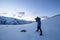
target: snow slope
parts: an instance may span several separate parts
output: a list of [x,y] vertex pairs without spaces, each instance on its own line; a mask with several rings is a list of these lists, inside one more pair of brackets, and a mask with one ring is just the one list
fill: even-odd
[[42,26],[43,28],[44,34],[46,37],[47,38],[51,40],[60,40],[60,15],[55,15],[57,16],[54,16],[50,18],[49,18],[42,22]]
[[[60,16],[60,15],[56,16],[55,16],[47,19],[43,21],[42,22],[42,26],[43,36],[41,36],[40,37],[39,32],[34,31],[36,30],[37,23],[35,22],[30,24],[20,25],[0,25],[0,40],[60,40],[60,18],[59,20]],[[23,29],[27,30],[27,32],[19,32]]]
[[32,21],[27,21],[22,19],[18,19],[10,17],[8,17],[0,16],[0,25],[15,25],[26,24],[34,22]]
[[[35,35],[34,36],[35,32],[36,27],[35,29],[35,23],[31,23],[33,24],[21,25],[0,25],[0,40],[31,40],[35,38],[33,38]],[[26,32],[19,32],[23,29],[26,29],[28,31]],[[36,36],[38,36],[37,34]],[[32,25],[34,26],[31,26]]]

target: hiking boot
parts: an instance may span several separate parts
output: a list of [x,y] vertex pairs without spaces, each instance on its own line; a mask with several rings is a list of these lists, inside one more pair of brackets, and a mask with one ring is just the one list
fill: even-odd
[[42,36],[42,34],[39,35]]

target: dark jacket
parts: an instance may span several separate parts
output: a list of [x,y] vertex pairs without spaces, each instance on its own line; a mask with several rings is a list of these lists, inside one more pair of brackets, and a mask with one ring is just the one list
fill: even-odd
[[37,17],[36,19],[35,17],[36,22],[41,22],[41,18]]
[[38,17],[34,19],[36,20],[38,26],[41,26],[41,18]]

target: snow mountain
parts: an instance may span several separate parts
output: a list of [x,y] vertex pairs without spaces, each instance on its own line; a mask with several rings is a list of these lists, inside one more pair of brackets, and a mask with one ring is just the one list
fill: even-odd
[[[56,16],[50,18],[46,18],[48,19],[42,21],[41,27],[43,32],[43,35],[42,36],[38,35],[40,34],[40,32],[36,32],[37,23],[36,22],[30,23],[32,24],[19,25],[0,25],[0,40],[60,40],[60,15]],[[27,31],[25,32],[21,32],[22,29],[23,31],[23,29]]]
[[8,17],[0,16],[0,24],[9,25],[13,25],[22,24],[26,24],[34,22],[32,21],[21,20],[19,19]]
[[[56,15],[46,19],[47,20],[42,21],[42,25],[44,33],[44,34],[47,38],[49,40],[60,40],[60,14]],[[45,34],[45,32],[46,32],[46,33]]]

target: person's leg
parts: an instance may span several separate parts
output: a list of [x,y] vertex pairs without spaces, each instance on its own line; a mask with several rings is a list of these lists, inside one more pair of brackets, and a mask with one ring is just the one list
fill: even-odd
[[40,35],[42,35],[42,30],[40,26]]
[[36,31],[38,32],[39,30],[38,26]]

